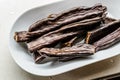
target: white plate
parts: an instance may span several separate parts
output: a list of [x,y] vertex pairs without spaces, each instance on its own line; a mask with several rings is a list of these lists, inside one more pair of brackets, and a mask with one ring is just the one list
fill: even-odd
[[41,7],[39,7],[29,10],[20,16],[14,24],[10,33],[9,46],[10,51],[12,56],[17,64],[24,70],[30,73],[41,76],[50,76],[59,74],[75,69],[85,66],[89,64],[91,64],[105,59],[118,55],[120,52],[120,43],[108,49],[97,52],[96,54],[87,59],[83,59],[75,60],[63,63],[54,62],[50,62],[43,64],[35,64],[32,57],[28,54],[27,49],[23,45],[18,43],[14,41],[13,36],[14,32],[16,31],[27,30],[30,25],[34,22],[52,13],[59,13],[61,11],[68,9],[72,7],[83,6],[90,6],[95,4],[99,2],[100,2],[108,7],[108,12],[114,16],[116,18],[120,18],[119,13],[120,15],[120,7],[119,5],[120,1],[118,0],[84,0],[67,0],[65,1],[48,5]]

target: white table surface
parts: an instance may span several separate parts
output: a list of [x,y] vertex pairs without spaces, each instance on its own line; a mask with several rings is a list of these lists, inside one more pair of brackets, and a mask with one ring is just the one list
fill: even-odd
[[55,76],[50,77],[46,77],[36,76],[28,73],[22,70],[13,60],[11,56],[8,48],[8,44],[9,32],[15,20],[23,13],[29,9],[39,6],[41,6],[55,2],[62,1],[60,0],[0,0],[0,80],[83,80],[90,79],[103,76],[106,75],[112,74],[120,72],[120,55],[117,56],[100,62],[89,65],[79,69],[62,74]]

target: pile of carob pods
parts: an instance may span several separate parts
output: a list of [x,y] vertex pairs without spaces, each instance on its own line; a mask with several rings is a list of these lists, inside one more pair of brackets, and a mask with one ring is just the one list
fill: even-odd
[[34,55],[33,56],[36,64],[37,63],[41,63],[41,62],[49,57],[50,58],[57,58],[54,60],[63,61],[67,61],[72,60],[78,58],[84,58],[92,55],[98,51],[104,49],[108,48],[117,43],[120,41],[120,20],[115,19],[108,17],[107,16],[107,7],[102,5],[103,4],[95,4],[94,6],[90,7],[82,6],[73,8],[69,10],[56,14],[52,14],[50,15],[46,18],[40,20],[32,24],[27,31],[21,31],[15,32],[14,36],[14,40],[17,42],[21,42],[26,44],[29,52]]

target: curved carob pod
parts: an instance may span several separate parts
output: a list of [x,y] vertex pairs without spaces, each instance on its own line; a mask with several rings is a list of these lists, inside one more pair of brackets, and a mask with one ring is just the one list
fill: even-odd
[[25,42],[30,40],[29,36],[27,35],[27,31],[22,31],[18,32],[15,32],[14,35],[14,40],[17,42]]
[[107,24],[103,25],[103,26],[92,31],[89,31],[87,34],[86,40],[85,43],[92,44],[102,38],[114,31],[120,27],[120,20],[115,20],[117,21],[113,21]]
[[61,57],[68,56],[66,57],[71,56],[78,56],[83,57],[93,55],[95,52],[95,47],[93,45],[85,44],[78,44],[80,45],[76,45],[71,47],[65,47],[60,49],[56,48],[43,48],[39,50],[38,49],[38,53],[42,53],[48,55],[46,56],[55,57]]
[[97,51],[108,48],[117,43],[118,42],[120,42],[120,26],[119,24],[119,28],[106,36],[102,38],[93,44],[96,48],[96,52]]
[[90,7],[85,6],[75,7],[69,10],[61,12],[62,13],[57,14],[53,14],[48,16],[49,19],[54,21],[58,20],[62,20],[68,18],[74,17],[75,16],[87,14],[87,13],[95,11],[101,11],[105,12],[107,10],[106,6],[104,6],[101,4],[95,4],[94,6]]
[[[106,7],[101,5],[102,4],[97,4],[91,7],[80,7],[69,10],[58,14],[54,14],[54,16],[43,19],[36,22],[30,26],[29,31],[32,32],[30,31],[35,31],[39,29],[40,30],[47,27],[49,25],[55,26],[54,28],[57,28],[55,27],[58,26],[57,27],[71,22],[75,21],[79,19],[77,16],[82,16],[86,14],[98,11],[101,11],[103,13],[100,15],[98,16],[103,16],[101,15],[108,9]],[[58,25],[55,25],[56,23],[60,23]],[[69,22],[66,23],[67,19]],[[73,18],[75,19],[72,19]],[[71,20],[73,21],[70,21]]]

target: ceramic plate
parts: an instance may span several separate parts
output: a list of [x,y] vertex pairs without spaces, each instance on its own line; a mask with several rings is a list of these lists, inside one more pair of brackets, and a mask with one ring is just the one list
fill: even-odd
[[54,13],[58,13],[67,9],[69,9],[73,7],[84,6],[91,6],[97,3],[102,3],[102,4],[107,6],[108,7],[108,11],[112,16],[116,18],[120,18],[120,4],[119,6],[120,1],[118,0],[76,0],[67,0],[65,1],[48,5],[31,9],[26,12],[19,17],[14,24],[11,30],[9,40],[9,48],[12,56],[16,63],[24,70],[35,75],[44,76],[50,76],[59,74],[72,70],[83,67],[84,66],[88,66],[86,65],[94,63],[100,61],[101,61],[108,58],[118,55],[120,52],[120,43],[119,43],[112,47],[108,49],[100,51],[96,53],[92,56],[87,59],[79,59],[62,63],[57,62],[53,62],[53,61],[47,63],[41,64],[35,64],[33,58],[28,54],[26,46],[25,46],[22,44],[17,43],[13,38],[14,32],[18,31],[27,30],[30,25],[36,21],[43,18],[48,16],[50,14]]

